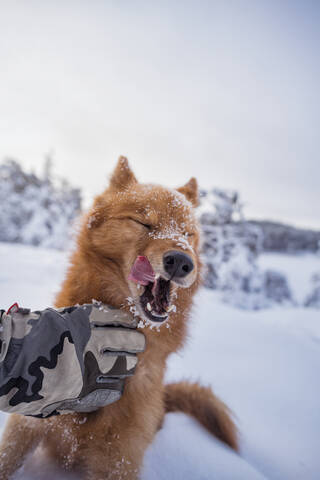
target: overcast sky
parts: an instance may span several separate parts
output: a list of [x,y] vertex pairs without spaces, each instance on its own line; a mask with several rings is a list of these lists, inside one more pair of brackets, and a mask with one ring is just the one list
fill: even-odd
[[128,156],[139,180],[175,186],[182,184],[194,175],[204,189],[214,186],[238,189],[245,203],[247,216],[282,220],[304,226],[320,227],[320,134],[319,130],[320,94],[320,2],[308,0],[163,1],[107,0],[55,0],[0,0],[0,157],[13,156],[40,172],[44,154],[53,150],[56,174],[67,176],[74,184],[84,188],[89,199],[106,185],[107,177],[120,154]]

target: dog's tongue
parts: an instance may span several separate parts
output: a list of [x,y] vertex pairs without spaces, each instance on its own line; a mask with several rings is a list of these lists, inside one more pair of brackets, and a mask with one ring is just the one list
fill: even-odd
[[138,256],[133,266],[129,275],[128,279],[142,285],[146,285],[150,282],[155,282],[155,274],[151,265],[147,257],[145,256]]

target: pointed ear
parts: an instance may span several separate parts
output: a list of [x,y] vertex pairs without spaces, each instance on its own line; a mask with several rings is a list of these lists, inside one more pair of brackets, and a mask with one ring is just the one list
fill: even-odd
[[110,183],[110,187],[120,191],[126,189],[130,184],[138,183],[132,171],[129,166],[128,161],[126,157],[120,156],[116,167],[111,177]]
[[185,185],[177,189],[180,193],[184,194],[187,199],[191,202],[194,207],[198,207],[199,203],[198,184],[196,179],[193,176]]

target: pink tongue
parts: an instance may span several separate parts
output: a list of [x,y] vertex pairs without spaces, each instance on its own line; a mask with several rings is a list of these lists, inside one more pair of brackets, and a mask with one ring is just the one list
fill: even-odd
[[142,285],[146,285],[150,282],[155,282],[155,274],[149,261],[146,256],[138,256],[133,266],[129,275],[128,279],[134,282],[139,283]]

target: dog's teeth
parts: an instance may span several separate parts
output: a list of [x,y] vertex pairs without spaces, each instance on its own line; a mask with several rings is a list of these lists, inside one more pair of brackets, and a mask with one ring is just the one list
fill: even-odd
[[150,303],[148,301],[147,306],[148,311],[150,311],[151,313],[152,308]]
[[175,305],[171,305],[167,310],[167,313],[169,313],[173,311],[176,312],[176,306]]
[[160,314],[154,311],[151,312],[153,316],[161,318],[164,318],[168,315],[164,314]]
[[141,286],[138,282],[137,287],[137,289],[140,290]]

